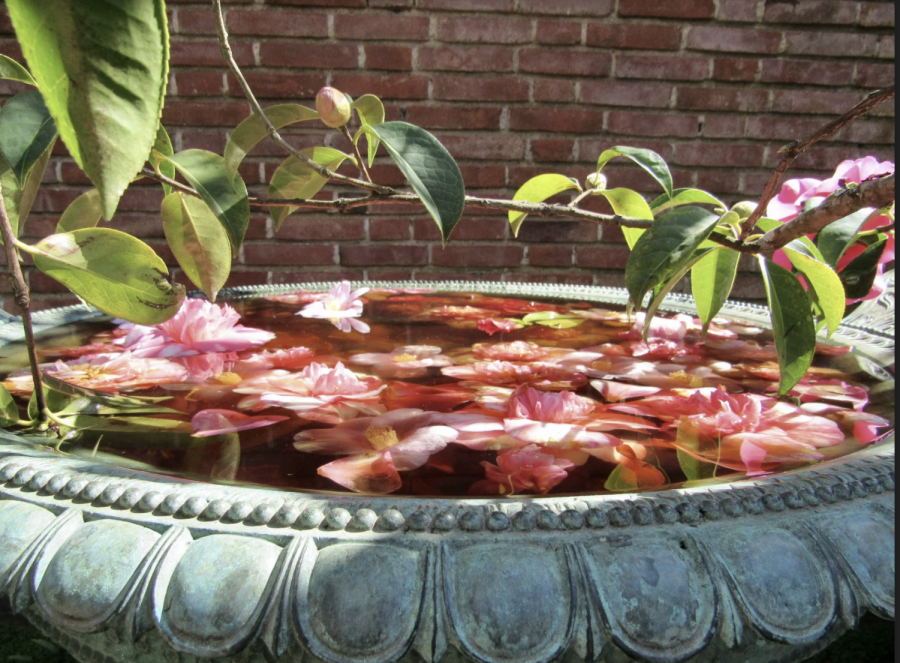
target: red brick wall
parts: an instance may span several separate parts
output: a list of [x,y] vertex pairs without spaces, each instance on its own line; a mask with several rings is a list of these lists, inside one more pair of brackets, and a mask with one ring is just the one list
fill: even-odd
[[[650,147],[669,160],[677,185],[705,188],[731,201],[758,197],[784,143],[803,136],[894,78],[894,3],[828,0],[408,0],[237,0],[226,5],[235,54],[263,105],[291,100],[310,103],[317,89],[328,83],[354,96],[373,92],[385,101],[389,119],[403,119],[433,131],[459,161],[469,194],[506,197],[535,173],[560,172],[583,179],[602,150],[616,144]],[[256,213],[233,272],[232,284],[284,283],[328,279],[477,279],[621,285],[627,250],[618,231],[581,222],[526,220],[518,239],[512,238],[504,215],[469,209],[444,250],[432,221],[415,207],[380,207],[338,215],[297,212],[275,233],[270,219]],[[228,131],[250,112],[220,57],[208,2],[168,0],[172,41],[171,83],[163,119],[178,149],[223,150]],[[840,160],[870,155],[893,159],[893,106],[880,108],[798,159],[790,175],[826,177]],[[61,211],[89,183],[60,149],[27,231],[30,238],[51,232]],[[159,186],[135,186],[125,197],[113,225],[144,237],[175,267],[158,223]],[[272,144],[263,144],[244,163],[241,172],[251,190],[264,196],[266,182],[284,155]],[[298,147],[324,143],[346,150],[340,135],[303,124],[284,133]],[[56,282],[32,270],[28,273],[39,307],[69,300]],[[655,193],[653,182],[632,167],[609,166],[610,184]],[[750,260],[734,294],[755,299],[762,294]],[[403,180],[384,156],[372,171],[378,182],[398,186]],[[20,56],[8,26],[0,44],[0,52]]]

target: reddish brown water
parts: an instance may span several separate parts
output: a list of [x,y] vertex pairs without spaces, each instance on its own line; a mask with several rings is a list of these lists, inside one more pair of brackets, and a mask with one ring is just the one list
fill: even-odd
[[[326,320],[302,318],[294,314],[303,306],[254,298],[229,302],[242,316],[241,324],[274,332],[277,338],[265,346],[266,350],[304,346],[319,356],[337,357],[359,374],[368,368],[348,362],[347,357],[361,352],[389,352],[403,345],[434,345],[453,357],[467,353],[473,344],[530,341],[544,347],[578,349],[621,341],[620,335],[630,328],[625,321],[590,319],[565,330],[535,324],[515,331],[490,335],[476,328],[476,322],[452,313],[448,318],[422,315],[444,306],[489,308],[496,318],[519,318],[534,311],[551,310],[566,313],[598,307],[616,311],[613,305],[551,300],[525,300],[459,293],[434,295],[369,293],[362,319],[371,326],[371,334],[343,333]],[[297,431],[328,426],[303,419],[283,408],[269,408],[255,414],[284,414],[290,419],[272,426],[211,438],[153,432],[123,435],[86,431],[76,439],[77,446],[147,464],[161,471],[207,480],[236,481],[295,490],[342,491],[341,487],[317,473],[317,468],[336,457],[297,452],[292,443]],[[485,479],[484,461],[495,463],[497,451],[476,451],[451,443],[418,469],[402,473],[402,487],[393,494],[451,496],[480,495],[477,483]],[[214,403],[199,401],[195,392],[158,388],[130,394],[173,397],[163,404],[184,413],[183,422],[205,408],[235,409],[242,395],[232,393],[213,378],[209,384],[221,386]],[[552,489],[552,494],[602,493],[616,464],[592,457],[584,464],[570,469],[567,478]],[[90,322],[73,327],[42,342],[43,349],[111,340],[112,323]],[[652,487],[657,490],[686,481],[674,448],[649,446],[643,462],[663,472],[668,483]],[[872,384],[870,379],[856,367],[852,353],[839,357],[817,354],[816,367],[853,384]],[[439,368],[429,368],[426,376],[401,380],[424,388],[457,384],[456,379],[442,375]],[[844,443],[819,450],[828,458],[853,452],[861,445],[849,435]],[[870,408],[883,415],[891,410],[892,392],[873,399]],[[717,479],[744,477],[740,470],[718,467]],[[640,433],[617,431],[616,435],[624,440],[640,442],[649,437]],[[576,390],[578,394],[605,403],[593,387],[586,385]],[[393,378],[384,379],[390,387],[382,393],[389,410],[399,406],[391,400]],[[783,460],[779,470],[807,464],[808,459]],[[759,343],[771,342],[771,334],[743,335]],[[708,352],[710,360],[729,360],[722,352]],[[762,362],[744,361],[743,366],[759,366]],[[457,411],[467,404],[459,404],[452,407]],[[53,348],[44,356],[53,358]],[[677,357],[663,363],[678,363]],[[751,388],[744,380],[743,389]]]

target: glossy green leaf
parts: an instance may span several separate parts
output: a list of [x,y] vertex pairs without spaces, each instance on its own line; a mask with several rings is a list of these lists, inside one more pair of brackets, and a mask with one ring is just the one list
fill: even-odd
[[552,311],[542,311],[525,315],[522,319],[523,324],[537,324],[556,329],[566,329],[575,327],[587,321],[581,316],[562,314]]
[[604,485],[604,489],[615,492],[631,492],[637,490],[638,485],[635,473],[624,465],[618,464],[610,473]]
[[656,214],[673,207],[689,204],[711,204],[723,209],[727,209],[727,206],[723,202],[706,191],[690,188],[682,188],[673,190],[671,198],[668,194],[663,194],[651,202],[649,206]]
[[28,173],[44,152],[55,139],[57,134],[56,127],[40,93],[36,91],[28,91],[13,97],[5,104],[0,112],[0,151],[20,184],[24,182]]
[[616,146],[601,153],[597,163],[598,174],[605,164],[612,159],[620,156],[629,158],[659,182],[669,197],[673,196],[673,183],[671,174],[665,160],[658,154],[652,150],[622,146]]
[[166,278],[168,272],[164,262],[143,242],[123,232],[104,228],[93,228],[52,235],[37,243],[34,248],[42,252],[33,254],[35,264],[40,270],[59,281],[78,296],[107,314],[144,325],[158,324],[168,319],[177,312],[185,294],[184,286],[170,284]]
[[887,242],[886,236],[882,235],[878,242],[868,247],[848,264],[839,274],[840,279],[847,299],[861,299],[868,295],[874,283],[877,273],[877,266]]
[[[654,219],[653,212],[642,196],[633,190],[622,188],[616,188],[598,192],[608,200],[615,214],[650,221]],[[633,249],[636,242],[644,233],[646,229],[621,227],[622,232],[630,249]]]
[[857,233],[873,212],[872,208],[864,208],[832,223],[821,230],[816,237],[816,243],[826,263],[836,270],[839,260],[849,246],[853,244]]
[[102,213],[99,192],[94,188],[80,195],[72,202],[62,214],[56,228],[56,234],[80,229],[96,227],[102,217]]
[[[172,419],[148,417],[110,417],[87,415],[66,416],[64,420],[74,429],[81,429],[112,434],[146,435],[159,435],[169,433],[189,434],[191,430],[191,423]],[[145,447],[148,448],[167,448],[162,444]],[[142,439],[140,443],[146,443],[146,439]],[[132,446],[138,446],[137,442]]]
[[14,233],[17,237],[21,235],[46,170],[55,143],[55,139],[30,169],[23,187],[18,181],[11,168],[6,165],[4,160],[0,156],[0,185],[8,218]]
[[[373,126],[383,123],[385,120],[385,109],[380,99],[373,95],[367,94],[354,101],[350,106],[357,111],[361,123],[366,125]],[[368,161],[369,168],[373,165],[379,144],[378,136],[367,135]]]
[[444,244],[464,212],[465,191],[461,173],[454,159],[438,140],[425,130],[404,122],[386,122],[378,125],[365,127],[367,134],[378,137],[438,226]]
[[38,86],[37,85],[30,73],[19,63],[5,55],[0,54],[0,79],[12,80],[34,86]]
[[[568,177],[558,174],[543,174],[532,178],[525,182],[516,192],[512,200],[521,202],[540,203],[566,190],[573,189],[582,190],[578,182]],[[517,236],[519,230],[527,215],[526,212],[509,211],[508,216],[510,225],[514,236]]]
[[179,264],[190,280],[214,302],[218,292],[228,279],[231,267],[231,251],[228,237],[222,225],[203,200],[174,191],[166,197],[161,206],[161,215],[165,234],[169,245]]
[[81,397],[73,401],[57,413],[60,416],[88,415],[95,416],[110,416],[160,414],[184,414],[179,411],[167,407],[144,403],[139,403],[132,405],[113,406],[87,397]]
[[[46,375],[42,374],[44,400],[48,410],[55,413],[61,411],[70,404],[73,398],[70,394],[54,389],[46,380]],[[32,393],[27,406],[27,415],[30,421],[35,421],[40,417],[35,390]]]
[[681,281],[690,269],[706,255],[714,249],[703,246],[704,242],[693,254],[687,262],[680,267],[680,269],[672,274],[663,282],[654,287],[652,294],[650,303],[647,308],[641,333],[644,341],[648,341],[648,335],[653,318],[665,299],[677,283]]
[[665,282],[689,263],[694,252],[709,235],[718,222],[719,216],[698,207],[679,207],[657,218],[650,229],[642,235],[633,248],[626,265],[625,280],[632,301],[636,307],[641,307],[645,295],[660,284]]
[[7,426],[15,424],[19,419],[18,408],[15,401],[7,389],[0,384],[0,426]]
[[[159,174],[167,177],[171,179],[175,178],[176,173],[174,164],[158,156],[170,157],[175,153],[169,135],[161,123],[158,128],[156,138],[149,159],[155,171]],[[162,184],[164,195],[169,195],[172,191],[172,187],[167,184]]]
[[[822,254],[816,245],[805,235],[800,238],[793,240],[783,248],[788,248],[808,256],[820,262],[826,262]],[[767,232],[779,226],[783,225],[783,222],[766,217],[761,217],[756,224],[757,229],[763,232]]]
[[[269,135],[267,128],[261,119],[257,115],[252,115],[239,124],[231,134],[225,148],[224,155],[225,168],[230,178],[234,178],[240,164],[253,147]],[[315,110],[298,104],[291,103],[275,105],[264,109],[265,114],[276,130],[293,123],[318,119],[319,115]]]
[[232,247],[233,254],[236,255],[245,235],[249,220],[250,209],[247,189],[241,177],[237,175],[232,179],[226,171],[224,158],[206,150],[190,149],[168,157],[157,152],[163,159],[172,162],[178,171],[199,194],[224,227]]
[[[103,408],[127,410],[150,407],[159,402],[172,399],[168,396],[158,397],[147,397],[127,396],[86,388],[66,382],[45,373],[42,377],[45,387],[78,400],[86,399]],[[178,411],[163,407],[159,412],[173,413]]]
[[675,444],[678,462],[685,476],[688,481],[699,481],[714,478],[718,464],[712,462],[704,461],[697,457],[704,451],[709,452],[717,446],[714,441],[701,441],[697,435],[678,429]]
[[[268,199],[311,199],[324,187],[328,180],[296,157],[291,156],[280,165],[273,174],[269,185]],[[314,147],[301,150],[302,155],[335,172],[346,159],[357,161],[351,156],[329,147]],[[272,207],[271,212],[277,233],[285,218],[295,211],[298,207]]]
[[169,42],[164,0],[40,0],[7,0],[7,8],[28,65],[44,96],[47,106],[70,153],[99,190],[105,219],[112,218],[119,200],[144,163],[155,140],[167,84]]
[[817,301],[828,329],[828,338],[834,333],[844,316],[845,306],[844,288],[837,273],[827,264],[786,246],[784,250],[789,259],[794,267],[805,276],[810,286],[814,289]]
[[778,394],[780,396],[786,393],[798,383],[810,366],[815,352],[816,340],[815,324],[809,299],[798,279],[789,271],[759,255],[758,258],[765,286],[781,375]]
[[695,264],[691,269],[691,286],[698,313],[703,325],[703,334],[705,338],[710,322],[718,313],[730,295],[736,275],[740,254],[735,251],[721,247],[712,250]]

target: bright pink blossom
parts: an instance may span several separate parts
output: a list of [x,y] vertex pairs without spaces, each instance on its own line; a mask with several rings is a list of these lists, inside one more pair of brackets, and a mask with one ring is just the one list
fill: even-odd
[[68,362],[58,361],[53,365],[44,369],[48,375],[77,386],[102,391],[117,392],[151,388],[162,384],[180,382],[188,378],[188,371],[179,363],[165,359],[145,358],[136,357],[127,352],[86,356]]
[[208,409],[197,412],[192,418],[191,423],[193,432],[192,437],[205,437],[230,433],[272,425],[289,419],[289,417],[275,415],[251,416],[231,410],[217,409]]
[[214,352],[236,352],[263,345],[275,337],[274,333],[239,325],[240,315],[227,304],[218,305],[199,299],[186,299],[177,313],[168,321],[152,327],[133,325],[121,343],[126,350],[130,350],[135,357],[182,357]]
[[[546,348],[530,342],[519,341],[504,343],[477,343],[472,346],[472,352],[477,359],[486,360],[528,362],[541,361],[560,351],[556,348]],[[562,355],[567,351],[562,350]]]
[[369,288],[361,288],[351,292],[349,281],[342,281],[333,288],[324,298],[307,305],[297,314],[307,318],[326,319],[343,332],[349,332],[353,329],[361,333],[367,333],[371,330],[368,325],[357,319],[363,313],[363,302],[359,297],[368,292]]
[[491,335],[498,332],[511,332],[522,327],[521,323],[514,320],[504,319],[485,318],[477,320],[477,328]]
[[431,367],[437,368],[447,366],[453,363],[452,358],[441,354],[441,348],[436,346],[422,345],[410,345],[397,348],[389,353],[365,353],[353,355],[348,359],[353,363],[371,366],[371,371],[378,376],[388,378],[405,378],[420,377],[426,375]]
[[460,385],[464,387],[472,387],[485,384],[515,386],[521,384],[527,384],[539,389],[551,390],[575,389],[587,383],[585,375],[579,372],[548,363],[540,363],[522,364],[503,361],[490,361],[442,368],[442,374],[461,380]]
[[487,479],[499,483],[499,492],[506,495],[528,491],[534,491],[544,495],[568,476],[567,470],[574,467],[574,463],[564,458],[557,458],[551,454],[541,452],[541,448],[536,445],[529,445],[519,449],[514,449],[498,454],[495,465],[486,461],[482,461]]

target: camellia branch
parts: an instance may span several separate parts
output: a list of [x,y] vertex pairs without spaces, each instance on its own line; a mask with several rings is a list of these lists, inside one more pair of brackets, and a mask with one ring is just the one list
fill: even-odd
[[755,242],[746,243],[761,253],[768,253],[784,246],[790,242],[805,235],[816,233],[831,223],[863,208],[873,208],[878,209],[889,206],[895,199],[894,173],[879,178],[865,181],[853,188],[847,189],[829,197],[820,205],[802,213],[790,222],[773,229]]
[[883,89],[874,91],[848,111],[833,121],[827,124],[803,140],[790,143],[782,147],[779,152],[785,154],[765,186],[759,202],[756,208],[746,221],[742,233],[742,239],[746,239],[752,232],[758,219],[765,213],[769,203],[774,196],[784,174],[794,160],[813,144],[820,140],[830,137],[850,122],[861,116],[880,104],[894,97],[896,86],[892,85]]
[[335,181],[369,190],[379,194],[388,195],[394,193],[394,189],[338,174],[312,160],[284,140],[266,115],[244,77],[234,57],[229,43],[224,14],[220,0],[212,0],[218,38],[222,55],[238,82],[251,107],[252,112],[263,122],[271,138],[290,154],[303,162],[319,174]]
[[21,312],[22,320],[30,366],[33,380],[35,397],[40,421],[46,421],[45,411],[46,407],[40,370],[38,364],[34,334],[30,310],[30,294],[22,272],[16,248],[18,243],[8,218],[3,197],[0,195],[0,236],[2,236],[7,262],[7,267],[12,284],[16,303]]
[[354,153],[355,159],[356,157],[358,167],[363,176],[366,181],[371,183],[372,179],[369,173],[364,160],[361,154],[357,143],[353,142],[353,137],[350,133],[348,126],[344,125],[340,128],[342,133],[349,143]]

